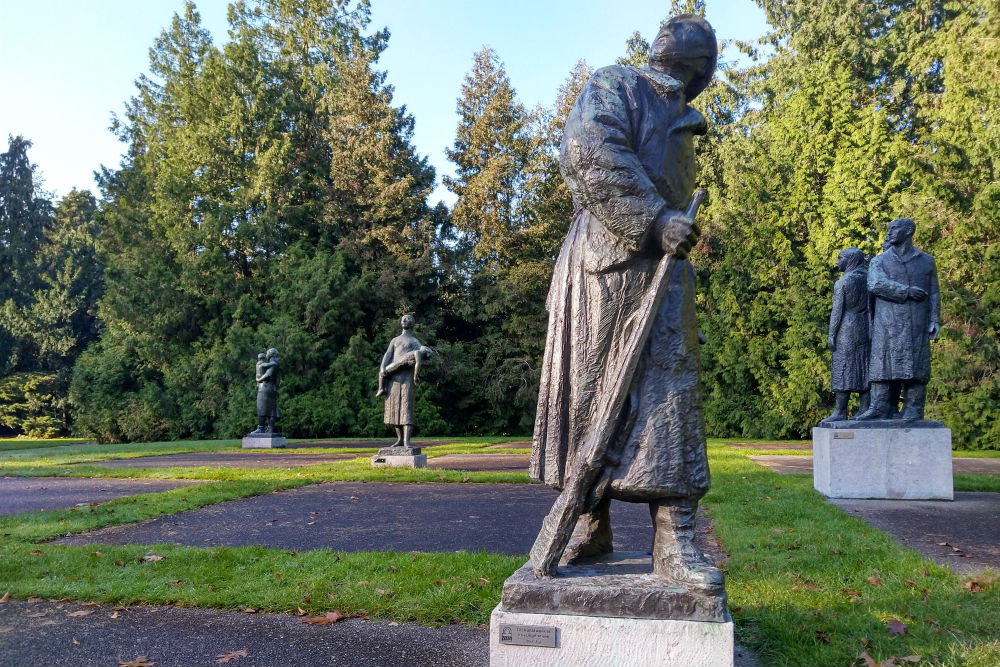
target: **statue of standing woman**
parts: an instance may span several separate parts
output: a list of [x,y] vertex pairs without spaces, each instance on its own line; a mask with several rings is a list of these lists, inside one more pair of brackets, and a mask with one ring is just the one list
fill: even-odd
[[412,430],[414,423],[415,387],[419,381],[419,373],[423,360],[432,356],[432,350],[424,346],[411,334],[415,319],[408,314],[401,318],[402,331],[400,335],[392,339],[382,360],[379,372],[379,386],[376,396],[385,395],[384,423],[394,427],[397,435],[397,441],[391,446],[409,448]]
[[869,380],[870,332],[869,297],[864,256],[860,249],[852,247],[843,250],[838,254],[837,266],[844,274],[834,285],[833,306],[829,322],[828,346],[832,353],[831,379],[836,402],[834,412],[820,423],[824,424],[848,419],[848,404],[851,393],[858,393],[860,401],[859,413],[865,412],[869,406]]
[[277,403],[277,397],[279,381],[278,356],[278,350],[270,347],[264,355],[259,355],[255,370],[255,380],[257,384],[257,406],[258,428],[252,433],[275,433],[275,424],[280,415]]

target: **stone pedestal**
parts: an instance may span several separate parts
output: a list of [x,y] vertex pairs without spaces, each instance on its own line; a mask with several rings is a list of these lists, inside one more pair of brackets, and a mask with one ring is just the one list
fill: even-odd
[[813,455],[814,489],[831,498],[905,499],[912,500],[954,500],[950,429],[937,426],[940,422],[924,422],[904,427],[882,427],[882,423],[861,426],[853,422],[837,422],[833,428],[819,427],[813,429]]
[[560,567],[557,577],[538,578],[527,564],[505,582],[501,602],[491,615],[490,667],[528,667],[536,665],[559,667],[599,666],[603,667],[732,666],[734,646],[733,628],[724,593],[713,597],[670,584],[652,574],[649,554],[620,552],[592,564]]
[[286,438],[280,433],[257,433],[253,432],[243,437],[242,442],[242,448],[285,448],[286,444]]
[[371,458],[371,465],[373,468],[382,467],[401,467],[422,468],[426,467],[427,460],[427,456],[421,453],[421,448],[409,447],[403,447],[387,447],[381,448],[377,454]]

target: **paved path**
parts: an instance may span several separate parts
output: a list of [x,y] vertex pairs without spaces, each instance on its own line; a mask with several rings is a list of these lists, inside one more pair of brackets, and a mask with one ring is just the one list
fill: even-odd
[[364,454],[332,453],[292,453],[272,450],[266,453],[242,451],[230,452],[206,452],[143,457],[102,461],[79,464],[115,468],[206,467],[247,468],[291,468],[354,459]]
[[[0,662],[6,667],[47,665],[54,666],[115,665],[144,656],[158,667],[216,667],[220,655],[245,649],[247,656],[225,663],[234,667],[303,666],[357,667],[361,665],[384,667],[472,667],[488,665],[488,629],[457,625],[438,628],[354,619],[323,626],[302,623],[300,618],[279,614],[248,614],[231,611],[150,606],[137,606],[115,612],[110,606],[84,607],[79,603],[63,603],[11,601],[0,605]],[[94,612],[84,617],[72,617],[67,614],[84,610]]]
[[[388,483],[333,482],[316,484],[261,496],[230,501],[123,526],[114,526],[57,540],[60,544],[126,543],[171,543],[195,546],[232,546],[255,545],[288,550],[327,549],[349,551],[377,550],[426,551],[486,550],[490,552],[517,555],[527,554],[557,493],[542,485],[514,484]],[[648,551],[653,533],[647,505],[613,502],[612,515],[616,549]]]
[[0,477],[0,515],[8,515],[30,511],[63,509],[85,504],[105,502],[117,498],[131,495],[166,491],[205,482],[198,480],[122,479],[114,478],[24,478]]
[[[334,449],[341,448],[361,448],[365,447],[378,448],[391,446],[396,441],[390,437],[386,439],[351,440],[312,440],[297,442],[286,442],[286,448],[313,448],[317,447]],[[460,442],[460,440],[448,439],[440,439],[438,440],[423,440],[413,441],[413,447],[429,447]]]
[[[779,473],[813,473],[812,455],[752,455],[747,457]],[[953,474],[992,475],[1000,475],[1000,458],[963,458],[952,458]]]
[[954,501],[860,499],[830,499],[829,501],[847,512],[888,533],[902,544],[960,573],[977,573],[988,567],[1000,571],[1000,494],[990,493],[956,492]]

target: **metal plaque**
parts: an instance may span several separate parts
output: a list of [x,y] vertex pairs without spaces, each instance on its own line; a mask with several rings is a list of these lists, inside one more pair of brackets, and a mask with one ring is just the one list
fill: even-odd
[[557,627],[544,626],[500,624],[500,643],[510,645],[545,647],[556,648],[558,631]]
[[836,431],[836,429],[833,433],[833,439],[854,439],[854,431]]

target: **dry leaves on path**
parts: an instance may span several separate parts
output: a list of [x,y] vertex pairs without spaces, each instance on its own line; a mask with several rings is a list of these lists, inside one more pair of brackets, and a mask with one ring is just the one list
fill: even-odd
[[247,657],[248,653],[247,649],[240,649],[242,650],[233,651],[217,655],[216,663],[220,664],[229,662],[232,660],[238,660],[243,657]]
[[907,632],[908,626],[897,619],[892,619],[887,627],[889,636],[893,636],[897,635],[902,636]]
[[150,661],[145,655],[141,655],[130,661],[124,661],[119,658],[118,663],[119,667],[151,667],[157,663]]
[[68,613],[67,616],[72,617],[81,617],[89,615],[94,613],[94,609],[84,609]]
[[1,597],[0,598],[0,603],[5,603],[9,601],[10,597],[9,592],[7,592]]
[[331,612],[327,612],[325,615],[301,619],[301,622],[321,626],[328,625],[350,617],[336,610]]

